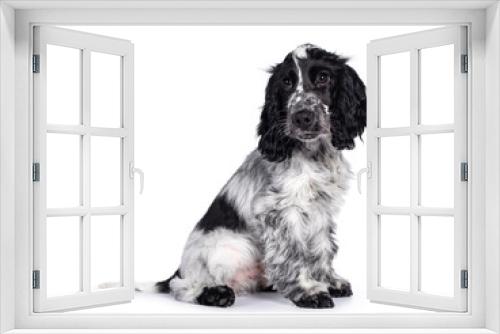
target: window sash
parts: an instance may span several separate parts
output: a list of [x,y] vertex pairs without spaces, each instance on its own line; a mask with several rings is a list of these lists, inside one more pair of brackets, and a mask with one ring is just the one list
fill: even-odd
[[[58,28],[41,26],[34,29],[34,54],[40,55],[40,72],[34,75],[34,148],[33,155],[34,161],[41,163],[40,181],[33,184],[34,216],[34,247],[33,270],[40,270],[40,288],[33,290],[35,312],[58,311],[121,302],[130,301],[133,295],[133,234],[133,181],[130,177],[129,167],[133,161],[133,48],[132,44],[128,41]],[[48,44],[73,48],[80,51],[80,113],[81,121],[79,125],[66,125],[46,124],[46,90],[47,83],[46,48]],[[47,297],[47,217],[79,217],[80,269],[80,292],[68,295]],[[49,133],[80,135],[80,205],[70,208],[47,208],[46,199],[46,136]],[[108,128],[92,127],[90,123],[90,55],[92,51],[119,56],[121,64],[121,128]],[[91,259],[90,218],[95,215],[120,215],[121,224],[120,271],[121,280],[120,287],[93,291],[90,282]],[[120,204],[113,207],[92,207],[90,188],[90,141],[93,136],[120,137],[120,175]]]
[[[465,26],[453,26],[372,41],[368,47],[368,110],[367,141],[368,163],[372,169],[368,183],[368,299],[375,301],[431,309],[463,312],[467,310],[467,290],[461,288],[460,271],[467,269],[467,183],[460,180],[460,162],[467,162],[467,75],[459,70],[461,55],[467,53],[466,39],[467,31]],[[455,44],[454,95],[454,124],[424,125],[419,123],[420,105],[420,73],[419,50],[450,44]],[[431,295],[420,290],[421,277],[420,256],[420,220],[421,216],[447,216],[454,217],[454,297],[448,297]],[[421,179],[420,174],[420,134],[454,133],[454,208],[436,208],[421,206],[420,201]],[[408,127],[380,128],[380,56],[409,51],[410,55],[410,123]],[[381,286],[381,239],[380,216],[385,214],[410,216],[410,291],[392,290]],[[380,204],[380,139],[395,136],[410,136],[410,205],[406,207],[388,207]]]

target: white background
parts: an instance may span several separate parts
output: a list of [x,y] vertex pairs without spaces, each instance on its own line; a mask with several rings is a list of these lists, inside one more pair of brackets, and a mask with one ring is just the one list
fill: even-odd
[[[257,143],[255,132],[264,98],[264,91],[269,75],[266,71],[271,65],[281,62],[286,54],[302,43],[312,43],[350,58],[349,64],[356,70],[362,79],[366,82],[366,45],[371,40],[431,28],[427,27],[381,27],[267,26],[173,26],[169,27],[71,27],[75,29],[132,40],[135,46],[135,164],[146,172],[145,194],[136,196],[135,227],[135,281],[156,281],[168,277],[177,269],[185,240],[193,227],[202,216],[220,189]],[[356,296],[365,298],[366,274],[366,207],[365,194],[358,195],[354,180],[338,220],[337,238],[340,245],[340,251],[334,263],[337,272],[351,281]],[[355,150],[344,152],[355,173],[366,165],[366,146],[358,140]]]

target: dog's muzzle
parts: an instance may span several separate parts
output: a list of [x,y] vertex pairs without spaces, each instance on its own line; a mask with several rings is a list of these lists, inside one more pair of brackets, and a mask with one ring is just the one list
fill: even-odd
[[291,117],[291,122],[293,127],[299,130],[303,133],[311,136],[316,135],[321,131],[324,115],[324,114],[328,112],[328,107],[313,93],[300,92],[295,94],[292,97],[289,104],[289,108]]

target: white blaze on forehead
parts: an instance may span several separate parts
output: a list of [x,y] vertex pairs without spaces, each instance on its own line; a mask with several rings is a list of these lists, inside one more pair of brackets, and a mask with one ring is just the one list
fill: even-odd
[[312,48],[316,48],[317,47],[311,44],[304,44],[299,46],[292,52],[295,60],[296,58],[305,59],[307,58],[307,50]]
[[[296,89],[296,93],[299,92],[303,91],[303,78],[301,69],[299,63],[298,59],[305,59],[307,56],[305,49],[301,49],[297,48],[292,52],[292,56],[297,70],[298,80]],[[305,57],[302,56],[306,55],[305,56]]]
[[295,64],[296,69],[297,67],[297,73],[298,79],[296,93],[302,92],[304,89],[304,83],[302,79],[302,71],[299,64],[299,59],[306,59],[307,57],[307,49],[306,44],[304,44],[295,49],[292,53],[293,61]]
[[304,44],[299,46],[291,52],[293,61],[294,61],[297,71],[298,80],[295,92],[291,95],[288,101],[288,106],[290,107],[292,103],[299,102],[301,98],[300,94],[304,92],[303,79],[303,74],[298,60],[303,60],[307,59],[307,51],[310,49],[319,48],[312,44]]
[[307,50],[313,48],[315,48],[315,46],[311,44],[304,44],[299,46],[293,51],[292,52],[292,56],[297,69],[298,81],[296,91],[296,93],[304,91],[303,90],[303,77],[301,69],[299,65],[299,59],[307,59]]

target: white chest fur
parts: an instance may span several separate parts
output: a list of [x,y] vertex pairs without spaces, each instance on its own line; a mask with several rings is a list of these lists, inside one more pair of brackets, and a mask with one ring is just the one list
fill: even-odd
[[349,166],[342,156],[340,152],[331,152],[328,156],[321,159],[313,159],[301,153],[295,155],[288,160],[275,166],[272,172],[271,181],[261,196],[257,196],[254,203],[254,213],[261,222],[268,216],[279,213],[280,219],[298,234],[306,234],[311,235],[332,227],[334,217],[342,204],[351,174]]
[[329,159],[315,160],[307,157],[302,154],[298,154],[292,157],[288,162],[283,164],[275,170],[275,176],[271,185],[271,189],[279,190],[275,193],[280,201],[279,206],[297,206],[303,208],[318,205],[324,205],[338,207],[346,190],[350,176],[349,166],[343,159],[340,153],[337,153]]

